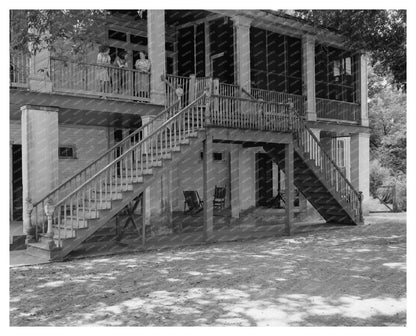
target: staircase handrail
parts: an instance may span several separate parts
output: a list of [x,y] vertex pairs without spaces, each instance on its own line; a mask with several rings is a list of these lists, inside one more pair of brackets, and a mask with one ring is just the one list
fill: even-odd
[[259,101],[260,100],[256,98],[243,87],[241,87],[241,91],[251,98],[252,99]]
[[[350,182],[345,175],[332,158],[323,147],[318,139],[313,132],[300,116],[295,110],[291,110],[293,111],[300,126],[301,126],[307,130],[319,147],[322,153],[326,156],[329,161],[335,168],[351,189],[357,196],[359,198],[361,197],[360,194],[354,187]],[[301,129],[297,129],[294,131],[299,132],[300,130]]]
[[47,195],[43,197],[37,202],[33,204],[33,208],[37,207],[38,205],[47,200],[54,194],[61,189],[62,189],[77,178],[88,169],[110,154],[116,149],[132,139],[134,139],[134,137],[159,119],[166,114],[168,114],[169,110],[173,109],[179,105],[179,99],[173,104],[166,108],[151,120],[137,129],[132,133],[119,142],[114,145],[109,149],[107,150],[96,159],[86,166],[80,170],[76,174],[69,178],[51,191]]
[[134,150],[150,139],[162,129],[167,125],[172,122],[187,110],[197,104],[206,97],[206,93],[204,93],[188,105],[180,110],[180,111],[171,117],[145,137],[133,146],[131,147],[91,177],[81,185],[62,199],[55,204],[54,203],[55,209],[60,205],[73,196],[89,184],[106,171],[112,166],[116,165],[120,161],[123,159]]

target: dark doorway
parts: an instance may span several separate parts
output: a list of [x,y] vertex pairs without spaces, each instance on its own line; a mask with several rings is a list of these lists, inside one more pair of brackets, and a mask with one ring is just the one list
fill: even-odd
[[232,21],[226,18],[220,18],[210,22],[209,26],[210,42],[210,52],[212,77],[217,78],[222,83],[234,84],[234,30]]
[[22,199],[23,199],[22,176],[22,145],[12,145],[12,198],[13,216],[12,220],[17,221],[22,221],[22,216],[23,204]]
[[273,162],[271,158],[267,154],[261,153],[257,153],[256,156],[256,206],[271,206],[273,202],[273,173],[272,168]]

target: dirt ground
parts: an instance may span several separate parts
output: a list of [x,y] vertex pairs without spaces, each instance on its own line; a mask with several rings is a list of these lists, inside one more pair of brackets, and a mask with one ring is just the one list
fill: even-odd
[[89,325],[120,326],[386,326],[406,326],[406,214],[373,214],[366,220],[369,224],[359,227],[345,227],[301,235],[190,247],[180,249],[77,260],[67,262],[10,269],[10,326],[85,326]]

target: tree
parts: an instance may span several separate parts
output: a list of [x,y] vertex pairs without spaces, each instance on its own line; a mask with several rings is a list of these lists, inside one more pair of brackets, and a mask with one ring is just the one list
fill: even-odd
[[[57,53],[68,52],[75,54],[81,54],[96,44],[101,44],[105,42],[105,29],[102,28],[106,23],[106,16],[114,11],[98,10],[10,10],[10,17],[11,41],[11,51],[28,51],[35,53],[40,50],[46,48]],[[144,10],[137,10],[137,16],[142,16]]]
[[376,65],[375,70],[379,75],[386,76],[392,74],[393,83],[403,90],[406,90],[406,10],[299,10],[291,12],[296,16],[307,21],[317,27],[326,28],[334,31],[347,37],[347,45],[353,49],[366,51],[371,55],[372,65]]

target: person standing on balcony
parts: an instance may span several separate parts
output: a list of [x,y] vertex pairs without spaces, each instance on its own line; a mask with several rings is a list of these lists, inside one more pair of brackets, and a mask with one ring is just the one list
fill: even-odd
[[115,69],[115,73],[113,86],[114,85],[115,85],[114,89],[115,93],[119,93],[123,94],[127,91],[128,92],[127,82],[128,75],[126,70],[123,70],[128,67],[127,61],[126,58],[127,52],[123,50],[119,52],[114,61],[114,65],[119,69]]
[[135,80],[136,96],[145,98],[149,98],[150,86],[150,70],[151,66],[150,61],[146,58],[146,54],[141,51],[139,55],[140,57],[135,64],[135,68],[139,71],[135,73]]
[[111,49],[107,46],[100,46],[98,55],[97,56],[97,63],[98,65],[102,65],[104,66],[99,66],[97,70],[97,79],[99,83],[99,88],[100,92],[109,93],[110,89],[110,82],[109,69],[108,67],[111,63],[111,58],[109,54],[110,50]]

